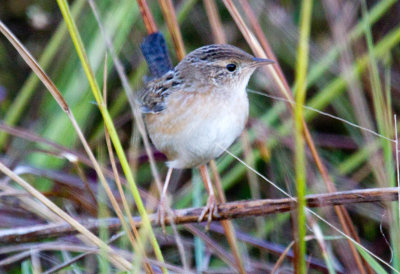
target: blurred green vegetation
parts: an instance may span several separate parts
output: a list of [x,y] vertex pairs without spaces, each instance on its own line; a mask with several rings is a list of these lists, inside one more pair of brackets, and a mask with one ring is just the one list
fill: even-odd
[[[305,105],[341,118],[390,138],[395,138],[393,115],[400,109],[400,4],[394,0],[370,1],[324,1],[315,1],[311,18],[309,65],[307,72],[307,94]],[[100,154],[105,152],[104,124],[89,88],[88,82],[55,1],[47,0],[2,0],[0,4],[0,19],[6,24],[37,59],[65,97],[85,134],[104,167],[109,168],[108,158]],[[345,190],[397,186],[395,154],[393,142],[312,110],[304,109],[304,115],[314,141],[332,180],[338,190]],[[83,150],[69,121],[43,86],[4,37],[0,35],[0,118],[2,123],[36,135],[79,153]],[[294,161],[294,122],[286,103],[251,92],[251,90],[282,97],[271,76],[259,70],[249,83],[250,116],[247,132],[249,136],[252,167],[292,195],[296,197],[296,185]],[[107,200],[99,193],[98,205],[92,205],[74,165],[64,157],[66,150],[54,148],[25,134],[25,138],[10,136],[4,130],[0,134],[1,159],[13,167],[28,167],[35,171],[26,171],[24,178],[80,218],[99,217],[88,209],[94,206],[106,211]],[[113,44],[127,72],[132,88],[137,91],[144,84],[147,70],[139,45],[147,34],[136,0],[97,0],[96,4],[106,31],[112,38]],[[249,2],[289,84],[294,86],[299,31],[301,1],[271,1],[255,0]],[[364,246],[393,266],[399,268],[400,253],[398,243],[398,203],[354,205],[346,207]],[[138,135],[127,100],[111,58],[108,58],[108,107],[137,180],[143,189],[153,193],[152,185],[153,181],[146,155]],[[214,41],[203,0],[174,1],[180,27],[187,52]],[[86,0],[75,0],[70,3],[92,67],[99,83],[103,82],[103,68],[106,46],[98,25]],[[293,241],[291,215],[286,213],[234,221],[235,227],[244,233],[283,249]],[[228,201],[251,199],[250,169],[226,153],[216,160]],[[191,194],[202,192],[194,183],[198,178],[195,173],[192,177],[189,171],[184,171],[174,178],[169,191],[173,197],[173,208],[181,208],[204,204],[205,198]],[[0,228],[32,225],[43,221],[10,202],[0,200]],[[333,264],[338,272],[349,273],[357,270],[345,239],[326,239],[330,258],[334,258]],[[229,43],[252,52],[221,0],[216,1],[223,28]],[[328,192],[315,163],[306,146],[307,194]],[[247,259],[258,262],[270,270],[279,257],[251,244],[241,244],[242,252]],[[166,37],[173,62],[177,63],[170,36],[157,1],[149,0],[149,5],[158,26]],[[257,198],[281,198],[285,196],[258,176]],[[162,248],[166,261],[175,264],[180,264],[176,246],[165,244]],[[316,240],[307,241],[307,254],[323,263],[323,256]],[[210,249],[204,246],[193,252],[192,266],[206,262]],[[338,227],[338,220],[333,210],[324,208],[316,211]],[[359,252],[376,272],[387,269],[363,251]],[[81,164],[93,189],[97,189],[97,179],[94,172],[89,166]],[[244,160],[244,145],[241,138],[229,150],[234,154]],[[21,267],[14,264],[6,266],[5,271],[30,271],[32,264],[28,259]],[[227,267],[223,261],[213,253],[210,262],[209,270]],[[182,226],[180,230],[184,238],[198,247],[203,244]],[[324,223],[318,223],[326,238],[339,235]],[[161,174],[165,174],[164,158],[156,153],[157,165]],[[216,243],[228,250],[227,242],[216,235],[208,234]],[[98,271],[108,272],[109,266],[106,262],[98,261]],[[51,258],[60,263],[60,253],[52,251]],[[54,264],[41,258],[45,270]],[[293,267],[289,259],[281,267]],[[320,273],[317,269],[311,267],[311,273]],[[84,262],[75,264],[83,269]],[[311,230],[306,230],[307,235],[313,235]],[[19,216],[18,222],[10,216]],[[239,8],[241,1],[234,1]],[[238,9],[245,18],[243,9]],[[0,260],[7,256],[0,254]],[[204,265],[196,265],[198,270]]]

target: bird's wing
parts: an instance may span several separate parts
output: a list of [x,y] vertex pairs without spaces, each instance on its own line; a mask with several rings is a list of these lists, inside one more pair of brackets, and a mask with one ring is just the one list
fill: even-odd
[[148,83],[146,87],[138,93],[137,100],[141,109],[142,113],[157,113],[161,112],[166,108],[165,99],[172,93],[178,90],[181,83],[181,79],[178,79],[177,75],[174,70],[169,71],[160,78],[152,81]]

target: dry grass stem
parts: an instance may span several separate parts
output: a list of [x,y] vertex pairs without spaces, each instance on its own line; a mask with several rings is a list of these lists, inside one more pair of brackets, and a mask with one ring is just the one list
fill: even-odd
[[115,253],[110,247],[91,232],[87,228],[71,217],[51,201],[33,187],[27,182],[17,175],[3,164],[0,161],[0,170],[14,181],[17,183],[33,196],[39,200],[47,207],[82,234],[87,240],[87,244],[91,245],[95,245],[104,250],[109,257],[108,259],[117,267],[122,270],[128,270],[131,268],[131,264],[127,261]]
[[209,19],[209,21],[213,35],[213,39],[215,43],[220,44],[226,43],[226,38],[225,33],[223,29],[221,21],[215,1],[216,0],[203,0],[204,5]]
[[[222,44],[227,43],[224,30],[222,27],[221,20],[218,11],[217,7],[214,0],[204,0],[204,4],[207,12],[209,16],[209,20],[214,37],[214,42],[218,44]],[[224,220],[220,222],[224,230],[230,247],[236,262],[239,273],[246,273],[243,261],[236,238],[235,231],[233,223],[229,220]],[[210,161],[210,165],[214,178],[214,183],[217,190],[217,197],[219,198],[219,202],[225,203],[226,199],[218,169],[216,165],[215,160]]]
[[[115,180],[122,202],[125,213],[128,217],[130,230],[124,219],[123,221],[127,227],[125,229],[132,244],[135,249],[141,252],[140,256],[142,256],[146,261],[147,256],[139,234],[132,218],[129,218],[132,215],[131,211],[127,202],[120,178],[116,165],[114,154],[110,137],[106,126],[104,126],[104,130],[107,149]],[[106,54],[104,63],[103,80],[103,97],[106,108],[107,106],[107,56]],[[145,263],[144,266],[146,273],[153,273],[151,266],[147,263]]]
[[[229,220],[222,220],[220,222],[226,234],[227,240],[232,251],[233,257],[234,255],[236,265],[238,269],[239,273],[246,273],[241,254],[239,248],[233,223]],[[222,185],[221,181],[215,161],[214,160],[210,162],[210,166],[212,171],[217,192],[216,192],[220,202],[226,203],[226,199],[224,191]]]
[[[0,117],[0,196],[0,271],[44,273],[65,272],[85,272],[89,268],[97,272],[168,273],[368,273],[400,273],[400,161],[397,116],[400,102],[395,95],[400,92],[400,71],[398,46],[400,42],[400,11],[396,0],[339,0],[305,1],[221,0],[138,0],[134,1],[82,0],[33,1],[15,0],[12,5],[1,5],[0,36],[4,35],[4,45],[0,45]],[[142,89],[181,60],[187,51],[209,44],[233,44],[256,57],[272,59],[276,63],[258,68],[247,84],[249,115],[245,130],[239,138],[217,158],[199,170],[173,170],[165,166],[166,155],[154,148],[147,133],[136,95]],[[239,61],[233,74],[224,69],[226,65],[218,62],[222,75],[239,75],[244,70]],[[169,83],[173,86],[179,85],[188,74],[178,71]],[[202,111],[214,111],[211,101],[199,106]],[[191,107],[179,121],[186,121],[197,109]],[[167,86],[157,89],[163,97],[169,95]],[[208,222],[197,222],[203,212]],[[207,190],[215,191],[208,200]],[[211,207],[216,214],[205,214]]]
[[[239,28],[242,34],[256,55],[263,58],[269,57],[265,53],[255,37],[246,25],[240,14],[232,1],[224,0],[225,5]],[[306,123],[303,118],[303,124],[305,139],[308,145],[316,164],[327,187],[328,191],[334,192],[336,189],[328,174],[327,168],[324,165],[320,156],[319,155]],[[283,95],[290,101],[294,101],[293,97],[284,75],[279,73],[280,69],[276,69],[273,65],[266,68],[268,69]],[[349,219],[347,211],[343,208],[335,207],[335,211],[346,234],[354,239],[358,242],[360,242],[350,218]],[[355,247],[351,241],[348,241],[354,257],[358,264],[359,269],[363,269],[360,257]]]
[[186,54],[185,52],[184,45],[181,32],[176,18],[175,10],[173,5],[172,0],[158,0],[159,3],[168,27],[169,31],[171,35],[177,56],[179,60],[183,59]]
[[[111,56],[120,79],[129,103],[135,120],[135,124],[140,134],[143,141],[146,153],[149,158],[150,165],[152,173],[156,183],[159,193],[161,193],[162,186],[160,177],[155,162],[151,147],[148,136],[147,136],[142,116],[137,105],[135,101],[134,94],[135,94],[131,87],[123,65],[121,61],[117,55],[111,39],[109,35],[105,30],[102,23],[95,4],[93,0],[88,0],[91,7],[103,36],[106,44],[111,54]],[[139,5],[144,5],[143,9],[146,15],[152,17],[150,12],[147,7],[146,0],[140,1]],[[154,27],[157,27],[153,21]]]

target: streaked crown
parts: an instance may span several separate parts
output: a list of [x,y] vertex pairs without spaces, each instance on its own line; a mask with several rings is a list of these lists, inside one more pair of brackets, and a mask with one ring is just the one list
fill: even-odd
[[191,62],[212,62],[220,60],[227,60],[247,62],[252,62],[253,56],[242,50],[234,46],[226,44],[214,44],[210,45],[204,46],[193,51],[184,58]]
[[226,44],[214,44],[201,47],[195,50],[189,54],[179,63],[175,69],[184,79],[205,84],[219,86],[233,87],[243,83],[246,85],[252,73],[253,73],[257,66],[271,63],[274,61],[267,59],[263,59],[257,58],[234,46]]

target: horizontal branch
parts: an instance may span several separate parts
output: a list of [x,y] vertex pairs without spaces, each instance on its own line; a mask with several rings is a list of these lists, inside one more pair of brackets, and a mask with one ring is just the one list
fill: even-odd
[[[394,201],[398,199],[398,188],[373,188],[375,189],[358,190],[338,192],[326,194],[315,194],[306,196],[307,206],[311,208],[329,206],[374,202],[383,202]],[[213,220],[219,220],[240,218],[254,216],[262,216],[275,213],[290,211],[296,207],[296,199],[284,198],[282,199],[267,199],[240,201],[231,202],[219,205],[218,208],[219,217],[214,217]],[[75,229],[66,223],[58,223],[56,224],[38,225],[34,226],[2,230],[0,232],[0,243],[6,243],[27,242],[50,238],[63,236],[77,233]],[[201,213],[204,208],[188,208],[173,211],[174,216],[173,220],[175,224],[179,224],[192,223],[196,222]],[[108,218],[106,219],[81,220],[81,224],[90,230],[97,231],[100,226],[106,226],[112,231],[120,230],[120,223],[118,218]],[[157,217],[156,213],[149,215],[151,221],[154,226],[158,226]],[[133,217],[135,224],[139,227],[142,223],[140,217]],[[166,225],[169,225],[170,221],[166,216]]]

